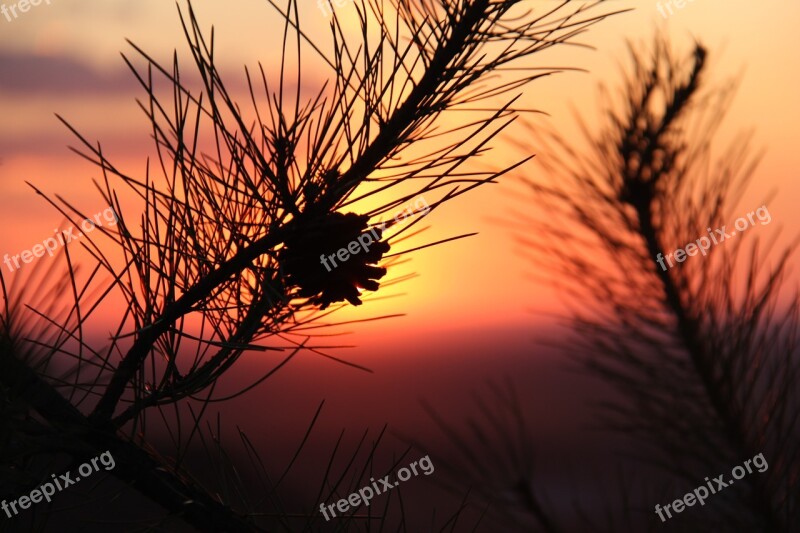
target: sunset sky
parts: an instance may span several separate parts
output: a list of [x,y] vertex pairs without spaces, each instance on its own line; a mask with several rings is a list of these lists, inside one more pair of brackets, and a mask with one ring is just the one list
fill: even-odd
[[[66,149],[77,141],[55,117],[56,113],[66,118],[91,141],[101,141],[112,161],[140,177],[152,146],[147,125],[134,99],[143,95],[120,57],[120,52],[133,57],[127,38],[168,64],[174,48],[185,51],[175,4],[161,0],[55,0],[32,8],[9,22],[0,16],[0,218],[3,226],[0,253],[15,254],[43,241],[63,219],[24,183],[30,182],[47,194],[60,194],[92,214],[106,208],[91,182],[100,177],[96,169]],[[662,28],[683,51],[698,38],[710,48],[715,83],[741,76],[741,86],[719,141],[725,142],[741,132],[755,129],[755,145],[767,151],[742,212],[761,206],[760,199],[777,188],[780,192],[768,206],[775,222],[761,232],[775,232],[781,225],[788,234],[800,230],[798,216],[800,153],[794,145],[800,137],[800,107],[796,103],[800,74],[799,40],[800,2],[783,0],[768,5],[748,1],[694,0],[665,20],[659,13],[655,2],[609,1],[605,9],[636,8],[592,27],[579,41],[595,48],[559,47],[531,59],[539,66],[580,67],[589,72],[567,72],[535,82],[525,90],[522,105],[548,112],[552,126],[566,136],[575,135],[572,108],[590,124],[598,123],[597,86],[602,83],[617,87],[620,65],[627,66],[626,40],[649,44],[655,29]],[[459,340],[471,344],[478,338],[487,346],[523,342],[535,320],[531,312],[559,310],[558,298],[551,288],[528,280],[537,266],[522,259],[511,231],[495,221],[513,210],[537,209],[525,201],[514,176],[506,176],[504,183],[484,187],[445,205],[426,220],[431,227],[414,245],[468,232],[479,232],[477,236],[412,254],[412,261],[389,272],[388,279],[415,272],[418,277],[378,292],[378,296],[398,295],[357,308],[349,307],[336,316],[342,321],[403,312],[405,317],[344,328],[357,333],[343,342],[359,346],[347,356],[364,364],[374,363],[390,342],[394,353],[403,347],[426,346],[434,339],[450,338],[452,354],[457,353]],[[234,0],[223,2],[195,2],[202,25],[215,27],[218,65],[245,101],[243,65],[254,69],[260,60],[268,72],[275,72],[280,55],[281,20],[265,0]],[[301,2],[301,21],[308,34],[328,43],[327,19],[312,0]],[[480,164],[498,168],[526,155],[501,143]],[[316,89],[328,78],[324,69],[304,68],[304,86]],[[337,12],[355,28],[353,3],[345,2]],[[517,176],[540,173],[535,158]],[[534,9],[551,1],[529,0]]]
[[[378,431],[387,423],[400,451],[409,440],[442,439],[421,401],[462,422],[476,410],[471,402],[485,384],[506,379],[516,384],[541,450],[552,453],[544,465],[545,477],[567,503],[562,453],[590,460],[612,441],[588,444],[580,430],[593,423],[595,397],[609,398],[607,383],[565,369],[566,350],[558,351],[561,337],[571,333],[556,317],[567,308],[553,284],[536,279],[547,266],[529,258],[519,241],[528,231],[514,213],[542,213],[521,184],[522,178],[555,179],[544,170],[548,156],[520,123],[512,124],[470,168],[499,170],[535,153],[536,157],[512,173],[442,205],[422,221],[425,232],[392,246],[391,254],[474,231],[478,235],[413,252],[399,265],[390,267],[383,286],[360,307],[347,305],[326,320],[347,323],[321,330],[315,345],[333,346],[325,352],[371,369],[363,372],[306,350],[254,391],[208,410],[208,418],[223,412],[228,427],[242,426],[275,466],[303,439],[306,426],[323,398],[329,415],[318,424],[327,440],[315,444],[323,449],[345,428],[351,440],[365,428]],[[0,257],[19,255],[72,225],[27,183],[52,198],[60,197],[91,216],[109,209],[93,182],[103,178],[96,167],[68,149],[80,142],[55,116],[62,116],[90,142],[102,144],[104,154],[120,169],[143,180],[149,157],[152,172],[160,177],[148,120],[136,102],[147,98],[120,54],[140,67],[144,64],[127,39],[168,67],[177,48],[183,74],[191,80],[193,71],[175,2],[160,0],[46,0],[22,12],[16,0],[0,1]],[[588,28],[576,41],[587,46],[560,46],[533,55],[525,65],[566,70],[526,85],[515,107],[542,111],[519,118],[555,131],[581,149],[582,137],[575,116],[592,128],[599,125],[606,110],[599,96],[602,85],[621,98],[622,72],[629,72],[628,44],[645,51],[660,31],[685,58],[698,40],[710,51],[705,88],[724,87],[738,81],[738,91],[716,140],[717,155],[740,136],[753,134],[753,147],[765,155],[735,213],[743,215],[767,203],[773,222],[751,231],[776,249],[800,235],[800,149],[800,106],[797,102],[800,79],[800,1],[688,0],[668,0],[609,0],[590,13],[631,9]],[[284,21],[267,0],[195,0],[194,7],[207,36],[214,26],[216,63],[234,97],[250,109],[244,68],[256,73],[260,62],[271,81],[278,81]],[[286,352],[249,350],[215,385],[214,394],[234,393],[278,365]],[[107,299],[88,325],[87,337],[100,349],[107,344],[127,305],[118,294]],[[298,0],[302,29],[322,50],[331,51],[330,19],[315,0]],[[301,63],[301,97],[310,99],[335,76],[306,45]],[[339,0],[343,5],[333,8],[357,45],[360,33],[354,0]],[[143,206],[127,189],[120,196],[127,225],[138,228]],[[544,10],[560,4],[558,0],[522,0],[529,9]],[[0,262],[5,283],[26,278]],[[792,289],[800,279],[795,257],[789,272]],[[351,210],[364,213],[380,203],[354,205]],[[578,469],[578,482],[598,479]],[[92,269],[91,257],[84,254],[77,260]],[[299,66],[290,58],[285,69],[292,73]],[[56,260],[45,256],[34,260],[40,264]]]
[[[168,62],[173,48],[184,49],[175,4],[153,0],[130,2],[114,0],[75,2],[57,0],[31,9],[10,22],[0,18],[0,143],[3,227],[2,252],[17,253],[48,237],[61,218],[23,183],[29,181],[47,193],[58,193],[94,212],[104,209],[91,183],[97,172],[65,148],[76,142],[53,114],[63,115],[91,140],[99,140],[128,170],[142,169],[151,148],[148,132],[133,98],[142,96],[118,54],[131,52],[125,38]],[[619,78],[617,64],[626,65],[625,39],[645,43],[656,27],[664,27],[676,45],[686,50],[697,37],[710,48],[717,83],[742,73],[741,88],[722,134],[727,137],[754,127],[757,145],[769,150],[753,184],[761,192],[780,187],[781,194],[769,205],[775,220],[792,231],[800,227],[792,213],[800,192],[796,177],[800,155],[793,145],[800,136],[800,115],[794,101],[800,75],[796,26],[800,18],[800,4],[785,0],[770,8],[747,1],[696,0],[665,20],[652,2],[619,1],[608,2],[609,8],[639,7],[593,27],[580,41],[597,47],[595,51],[563,47],[534,58],[542,66],[573,66],[588,69],[588,73],[570,72],[536,82],[524,92],[527,105],[548,112],[555,127],[564,134],[574,130],[569,107],[573,107],[590,123],[596,122],[596,85],[601,82],[615,86]],[[503,184],[486,187],[445,206],[432,215],[429,241],[477,230],[476,237],[420,252],[390,277],[413,271],[421,276],[386,291],[404,295],[342,313],[342,319],[401,310],[411,315],[401,321],[370,326],[379,330],[478,327],[489,331],[493,326],[526,323],[530,306],[552,308],[553,294],[524,280],[526,272],[535,267],[518,259],[509,231],[490,220],[521,204],[513,178]],[[258,61],[274,70],[279,54],[279,19],[265,1],[238,0],[221,4],[196,2],[200,20],[215,25],[218,57],[233,86],[243,87],[243,65],[254,68]],[[326,18],[311,0],[301,4],[301,17],[310,35],[326,36]],[[500,144],[488,165],[500,166],[522,155]],[[323,80],[324,71],[307,69],[304,75],[310,87]],[[335,9],[343,16],[354,11],[352,2]],[[537,173],[536,161],[525,166],[523,173]]]

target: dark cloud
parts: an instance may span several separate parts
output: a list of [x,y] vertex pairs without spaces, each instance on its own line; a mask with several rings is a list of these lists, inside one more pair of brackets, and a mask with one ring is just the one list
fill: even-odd
[[[89,95],[111,96],[122,93],[139,95],[142,89],[138,81],[121,58],[113,67],[99,69],[77,58],[64,55],[54,56],[43,56],[25,52],[8,52],[0,51],[0,93],[9,96],[33,96],[52,95],[58,97]],[[248,90],[243,66],[234,69],[223,68],[221,74],[228,90],[233,94],[247,94]],[[200,80],[194,63],[183,61],[181,65],[181,80],[188,87],[193,89],[198,88]],[[303,90],[310,97],[316,93],[324,79],[311,75],[303,77]],[[156,76],[154,82],[157,88],[167,88],[162,76]],[[292,92],[296,86],[290,76],[283,89]],[[133,52],[131,56],[138,68],[144,62]],[[258,91],[260,84],[256,73],[255,83]],[[171,60],[168,65],[171,71]]]
[[40,95],[55,94],[64,96],[78,94],[102,94],[122,92],[130,92],[136,90],[136,81],[120,60],[120,66],[106,71],[100,71],[75,58],[64,56],[42,56],[24,52],[0,52],[0,92],[10,95],[22,94],[31,95]]

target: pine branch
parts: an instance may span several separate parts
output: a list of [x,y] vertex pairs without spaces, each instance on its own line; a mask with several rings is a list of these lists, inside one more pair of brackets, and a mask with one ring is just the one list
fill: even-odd
[[[715,506],[704,511],[716,515],[696,517],[699,525],[728,523],[766,531],[787,531],[797,512],[797,476],[800,469],[797,383],[800,378],[797,336],[800,329],[797,295],[784,302],[778,298],[793,248],[759,247],[759,236],[748,234],[670,268],[658,264],[659,256],[693,241],[708,228],[721,228],[735,218],[734,206],[740,205],[744,186],[752,176],[759,158],[751,156],[746,141],[734,144],[712,165],[710,148],[732,92],[702,92],[707,51],[697,44],[688,67],[674,60],[666,42],[658,39],[652,57],[645,58],[631,45],[635,73],[626,81],[624,112],[611,111],[605,130],[587,136],[590,152],[578,155],[572,143],[555,136],[555,150],[571,159],[558,159],[551,168],[560,179],[556,185],[529,181],[536,198],[547,205],[547,218],[530,221],[539,230],[524,241],[552,262],[553,281],[578,299],[571,309],[571,321],[582,335],[574,348],[584,365],[622,393],[627,400],[610,405],[604,420],[609,428],[634,436],[649,447],[636,457],[693,486],[705,473],[729,471],[736,464],[763,453],[772,466],[765,473],[747,475],[736,490],[719,497]],[[775,263],[767,269],[761,250],[773,251]],[[749,248],[749,264],[736,260]]]

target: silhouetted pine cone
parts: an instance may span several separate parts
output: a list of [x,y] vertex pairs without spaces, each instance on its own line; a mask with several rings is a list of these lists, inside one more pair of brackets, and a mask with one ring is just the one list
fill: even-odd
[[[367,231],[369,216],[351,213],[343,214],[334,212],[316,216],[302,215],[290,223],[289,235],[284,242],[285,246],[279,253],[279,260],[289,284],[299,288],[298,297],[309,297],[311,302],[325,309],[332,303],[345,300],[354,305],[360,305],[359,289],[376,290],[379,286],[377,280],[386,275],[386,269],[375,266],[390,248],[390,244],[380,241],[383,232],[378,227]],[[336,254],[341,249],[356,248],[352,243],[359,245],[356,253],[347,252],[349,257],[343,261]]]

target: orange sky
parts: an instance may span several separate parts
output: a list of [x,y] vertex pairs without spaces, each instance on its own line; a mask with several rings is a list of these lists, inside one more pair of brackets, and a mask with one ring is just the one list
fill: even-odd
[[[41,4],[9,22],[0,16],[0,217],[0,254],[20,252],[50,236],[62,219],[23,183],[28,180],[46,192],[62,194],[93,213],[105,209],[90,180],[99,177],[94,168],[65,149],[75,141],[53,115],[57,112],[72,121],[90,139],[104,141],[119,163],[131,170],[144,168],[144,158],[150,149],[147,129],[133,98],[140,96],[118,53],[129,50],[123,38],[128,38],[167,61],[182,39],[174,3],[161,0],[83,0],[79,2],[53,0],[51,5]],[[756,128],[756,144],[769,150],[753,182],[751,210],[768,191],[779,188],[781,193],[769,206],[774,220],[792,233],[800,230],[796,209],[800,193],[796,177],[800,164],[800,153],[793,144],[800,138],[800,107],[795,101],[800,80],[799,38],[800,2],[783,0],[767,4],[748,1],[694,0],[665,21],[656,9],[656,2],[617,1],[608,2],[611,9],[639,6],[635,12],[618,16],[593,27],[580,41],[594,45],[597,51],[565,47],[533,58],[541,66],[574,66],[589,69],[590,73],[566,73],[537,82],[525,91],[525,106],[545,110],[561,133],[573,131],[569,107],[574,107],[591,123],[596,120],[596,87],[599,81],[616,85],[618,64],[624,61],[625,39],[648,41],[655,28],[663,25],[675,43],[686,50],[697,37],[710,47],[716,82],[744,71],[740,90],[729,115],[722,141],[743,129]],[[489,186],[447,204],[427,219],[433,226],[425,239],[434,240],[477,230],[479,236],[415,253],[412,261],[390,272],[387,279],[417,271],[418,277],[379,294],[400,294],[364,307],[345,309],[338,318],[345,321],[399,311],[408,317],[361,326],[362,336],[351,341],[360,344],[400,332],[407,341],[435,330],[482,329],[531,323],[530,309],[557,308],[552,291],[524,279],[534,267],[519,258],[508,230],[489,221],[520,205],[511,178],[504,184]],[[218,57],[222,70],[235,77],[242,74],[242,64],[254,67],[259,59],[269,68],[279,57],[280,20],[265,1],[231,0],[197,7],[201,21],[216,25]],[[313,0],[304,0],[301,16],[310,35],[325,35],[325,20]],[[498,167],[520,155],[500,145],[489,163]],[[345,16],[354,14],[350,2],[337,9]],[[537,173],[536,161],[525,167],[527,173]],[[309,70],[312,79],[323,70]],[[530,0],[531,7],[543,0]]]

